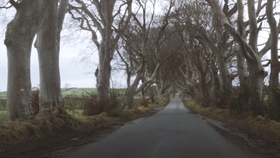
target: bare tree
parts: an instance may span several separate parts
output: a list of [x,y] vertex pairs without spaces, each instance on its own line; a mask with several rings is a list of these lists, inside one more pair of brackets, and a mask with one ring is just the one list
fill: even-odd
[[[109,104],[110,93],[109,92],[110,88],[110,84],[111,66],[110,64],[114,54],[118,41],[127,25],[132,15],[132,10],[131,8],[132,4],[132,0],[125,1],[107,0],[96,0],[84,2],[83,0],[75,0],[75,3],[70,4],[69,12],[73,18],[79,21],[81,29],[91,32],[91,39],[98,49],[99,57],[99,68],[97,88],[98,95],[100,103],[105,104],[103,105],[108,106]],[[113,23],[117,21],[117,17],[119,17],[118,25]],[[118,5],[117,6],[116,2],[123,3]]]
[[[129,29],[133,29],[124,34],[123,39],[127,42],[126,46],[134,46],[132,47],[127,47],[126,50],[130,57],[129,62],[135,62],[137,69],[134,81],[130,85],[131,71],[131,67],[128,66],[133,66],[124,60],[124,57],[121,57],[127,68],[128,74],[128,86],[126,94],[126,103],[129,109],[133,107],[134,96],[140,92],[143,92],[150,86],[154,83],[159,70],[162,64],[173,55],[178,52],[178,50],[182,44],[182,39],[180,42],[179,40],[179,45],[175,45],[176,48],[172,50],[167,54],[163,54],[162,49],[163,45],[179,31],[175,29],[168,31],[168,27],[173,8],[174,8],[174,1],[170,1],[166,11],[163,16],[159,16],[159,20],[157,23],[154,18],[155,14],[155,1],[150,1],[153,7],[152,12],[149,19],[147,16],[147,6],[148,1],[143,2],[139,0],[137,2],[140,11],[142,12],[137,15],[134,15],[133,18],[134,22]],[[135,55],[139,56],[139,60],[135,60]],[[143,83],[139,86],[140,81]],[[173,28],[176,28],[174,24]],[[119,53],[120,57],[122,55]],[[133,32],[131,35],[131,31]],[[154,61],[152,64],[152,60]],[[130,68],[130,72],[128,71]]]
[[31,92],[30,69],[30,58],[32,43],[39,27],[42,19],[44,15],[45,11],[49,6],[49,2],[44,0],[23,0],[16,2],[13,0],[8,1],[16,8],[16,13],[14,18],[7,26],[6,34],[4,42],[7,48],[8,60],[8,76],[7,99],[7,119],[12,120],[19,118],[31,118],[33,114],[31,107]]
[[[181,32],[184,37],[184,53],[180,57],[184,59],[184,63],[180,67],[181,73],[186,81],[182,81],[178,82],[178,86],[185,91],[190,95],[201,101],[202,105],[205,107],[210,105],[210,100],[219,100],[215,97],[223,98],[218,95],[210,95],[209,90],[215,86],[215,91],[220,91],[220,83],[217,75],[217,68],[216,63],[218,63],[219,67],[220,76],[227,75],[229,74],[227,66],[226,55],[227,40],[218,42],[213,32],[215,32],[212,27],[209,27],[209,22],[211,24],[210,18],[212,14],[209,14],[210,7],[206,5],[202,5],[202,1],[198,0],[196,1],[189,1],[185,3],[183,7],[180,11],[180,16],[176,19],[179,21],[184,25],[185,25],[185,29]],[[230,93],[230,85],[227,81],[227,76],[225,81],[221,83],[226,83],[226,88],[222,89],[226,93]],[[184,89],[184,83],[187,84],[186,87],[192,87],[190,91]],[[215,45],[220,45],[223,41],[223,45],[221,48]],[[210,83],[211,79],[219,82],[211,82]],[[212,68],[216,73],[211,73]],[[220,77],[222,81],[223,77]],[[190,94],[192,90],[192,94]]]

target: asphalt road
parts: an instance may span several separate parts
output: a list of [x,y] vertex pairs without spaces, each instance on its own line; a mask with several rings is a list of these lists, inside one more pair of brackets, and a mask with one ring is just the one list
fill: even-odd
[[123,127],[98,142],[90,144],[77,151],[75,151],[65,158],[251,158],[245,151],[238,149],[238,147],[229,143],[217,132],[204,121],[195,115],[189,112],[189,110],[185,108],[181,100],[177,96],[172,99],[166,108],[153,116]]

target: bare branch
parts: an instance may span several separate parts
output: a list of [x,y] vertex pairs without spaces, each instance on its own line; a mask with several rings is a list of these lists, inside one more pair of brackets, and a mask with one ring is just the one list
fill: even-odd
[[18,9],[20,7],[20,3],[18,2],[13,1],[15,0],[9,0],[9,1],[14,8]]

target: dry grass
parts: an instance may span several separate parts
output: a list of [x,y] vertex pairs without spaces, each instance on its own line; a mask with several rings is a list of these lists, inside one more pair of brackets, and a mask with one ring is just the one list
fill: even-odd
[[272,120],[267,119],[261,116],[256,117],[252,117],[252,115],[246,114],[238,115],[234,115],[230,114],[228,109],[219,109],[212,107],[204,108],[202,107],[192,100],[188,98],[185,98],[184,101],[185,101],[185,105],[193,111],[205,116],[218,120],[226,124],[233,125],[245,130],[251,134],[258,135],[264,138],[264,139],[268,139],[269,141],[280,142],[280,123]]
[[38,138],[59,131],[63,128],[67,126],[74,128],[78,128],[78,127],[83,125],[87,122],[85,122],[74,117],[70,115],[69,116],[66,112],[64,113],[55,113],[47,116],[37,115],[34,119],[30,120],[19,120],[21,119],[14,121],[5,121],[1,122],[0,127],[0,140],[1,138],[0,146],[1,148],[1,145],[9,145],[14,144],[34,138]]
[[4,110],[0,110],[0,124],[4,119],[5,121],[6,115],[6,111]]
[[[58,111],[52,114],[41,114],[37,115],[34,119],[28,120],[5,121],[0,121],[0,154],[4,147],[27,141],[31,139],[35,139],[48,136],[47,135],[53,134],[60,131],[65,128],[80,129],[89,128],[93,128],[98,125],[101,125],[106,122],[114,121],[115,117],[111,117],[106,111],[98,115],[92,116],[71,115],[65,111]],[[161,106],[165,105],[168,100],[164,99],[159,102],[159,104],[155,105],[153,104],[146,107],[136,107],[133,109],[128,110],[126,109],[121,111],[119,118],[129,119],[135,118],[140,115],[149,111],[153,108],[157,106]]]

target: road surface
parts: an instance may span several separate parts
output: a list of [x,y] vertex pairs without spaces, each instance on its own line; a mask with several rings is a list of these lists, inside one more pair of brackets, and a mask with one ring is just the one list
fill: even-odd
[[153,116],[139,121],[130,125],[125,126],[99,141],[88,145],[77,151],[73,152],[65,158],[251,158],[245,151],[238,149],[236,146],[229,143],[217,132],[204,121],[195,115],[189,112],[189,110],[185,108],[181,100],[177,96],[172,99],[166,108]]

